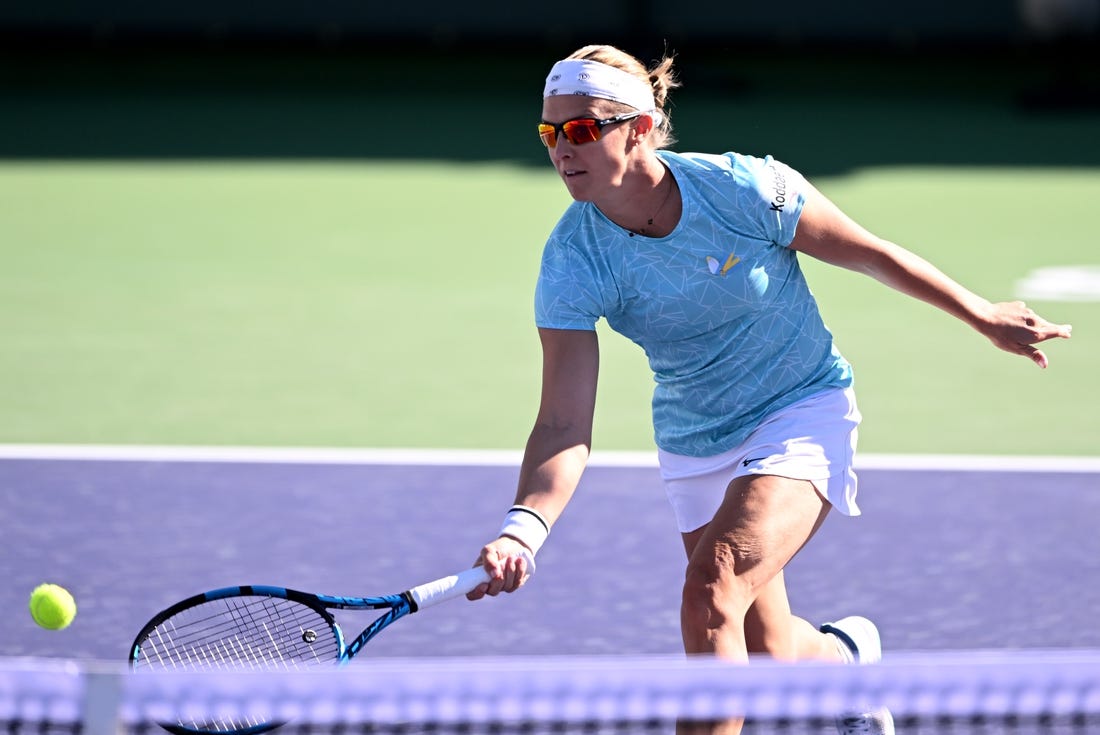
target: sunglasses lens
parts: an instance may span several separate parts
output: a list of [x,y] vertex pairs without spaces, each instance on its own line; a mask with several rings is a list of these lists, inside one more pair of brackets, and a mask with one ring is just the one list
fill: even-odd
[[566,137],[572,144],[577,145],[598,141],[601,136],[599,127],[596,120],[589,118],[584,118],[570,121],[563,124],[562,128]]
[[557,140],[556,131],[553,125],[541,123],[538,126],[539,135],[542,142],[547,148],[555,148]]
[[558,126],[547,123],[540,123],[538,127],[540,138],[545,146],[553,149],[557,143],[557,131],[560,130],[571,144],[578,145],[598,141],[601,137],[599,121],[592,118],[582,118],[568,121]]

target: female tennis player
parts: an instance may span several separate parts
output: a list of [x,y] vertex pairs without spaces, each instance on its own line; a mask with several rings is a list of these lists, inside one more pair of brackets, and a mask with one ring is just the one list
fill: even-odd
[[[666,108],[670,90],[678,86],[670,56],[648,69],[636,58],[610,46],[586,46],[553,66],[545,84],[539,136],[573,201],[545,244],[536,291],[536,317],[543,353],[542,401],[525,451],[514,507],[507,513],[499,537],[486,545],[477,558],[492,578],[469,595],[471,599],[517,590],[530,572],[519,551],[537,552],[577,487],[590,450],[599,359],[595,325],[599,318],[644,349],[656,379],[652,412],[661,473],[688,553],[681,612],[684,650],[744,660],[754,653],[786,660],[815,659],[873,662],[881,656],[878,632],[870,621],[856,616],[819,627],[791,614],[782,570],[818,529],[831,509],[858,516],[853,456],[860,417],[853,392],[851,367],[835,347],[799,267],[799,254],[863,273],[961,319],[1001,348],[1047,367],[1047,357],[1034,344],[1070,334],[1070,326],[1049,323],[1020,302],[991,303],[959,285],[922,258],[861,228],[790,167],[769,157],[671,152],[672,130]],[[840,723],[841,732],[893,732],[886,713]]]

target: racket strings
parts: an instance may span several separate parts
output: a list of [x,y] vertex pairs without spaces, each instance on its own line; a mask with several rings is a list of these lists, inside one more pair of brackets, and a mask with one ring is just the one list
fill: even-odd
[[306,668],[317,665],[331,665],[339,655],[341,646],[338,635],[324,615],[310,607],[297,602],[272,597],[236,597],[205,602],[177,613],[152,629],[140,644],[141,655],[134,661],[135,668],[155,668],[181,670],[240,669],[279,670]]

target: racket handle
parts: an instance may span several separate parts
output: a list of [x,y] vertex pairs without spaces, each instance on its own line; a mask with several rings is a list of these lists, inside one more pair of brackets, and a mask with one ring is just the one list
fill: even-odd
[[[457,574],[446,577],[420,585],[409,590],[408,594],[414,602],[417,610],[425,608],[456,597],[462,596],[473,590],[479,585],[489,581],[490,577],[483,566],[477,566],[462,571]],[[535,566],[533,557],[526,552],[522,555],[527,564],[528,574],[533,573]]]

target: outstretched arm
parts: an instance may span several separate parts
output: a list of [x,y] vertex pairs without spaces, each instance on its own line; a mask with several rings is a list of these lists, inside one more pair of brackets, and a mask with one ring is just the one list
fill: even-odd
[[1070,338],[1071,326],[1050,323],[1036,314],[1021,301],[992,303],[976,295],[950,278],[924,259],[893,243],[873,235],[855,222],[816,189],[810,187],[794,240],[790,247],[825,262],[869,275],[892,288],[935,306],[967,323],[1005,351],[1026,356],[1044,369],[1048,363],[1046,355],[1033,345],[1053,338]]
[[[543,357],[542,389],[539,412],[527,443],[521,468],[515,503],[533,509],[552,527],[573,495],[587,462],[590,450],[599,362],[598,340],[595,331],[540,329]],[[492,580],[467,595],[472,599],[513,591],[522,584],[527,572],[519,555],[524,546],[517,538],[502,536],[483,547],[476,563],[484,565]]]

